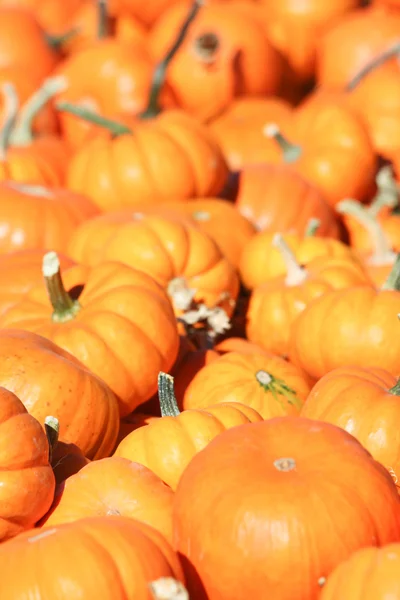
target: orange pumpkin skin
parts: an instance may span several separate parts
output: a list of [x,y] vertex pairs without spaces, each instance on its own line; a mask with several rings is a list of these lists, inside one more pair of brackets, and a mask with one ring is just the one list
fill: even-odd
[[0,182],[0,194],[2,199],[0,209],[0,252],[3,253],[18,250],[43,249],[51,248],[56,251],[65,252],[70,238],[75,229],[86,220],[99,214],[99,209],[86,197],[80,194],[75,194],[63,189],[53,189],[48,187],[27,185],[10,181]]
[[[282,417],[231,429],[216,437],[202,452],[195,456],[183,474],[175,495],[174,508],[174,539],[176,548],[181,555],[187,578],[189,594],[198,600],[258,598],[261,587],[267,596],[279,600],[294,598],[301,600],[316,600],[320,593],[320,580],[356,550],[371,544],[380,545],[400,540],[400,499],[390,476],[350,434],[330,424],[294,417]],[[299,489],[308,490],[303,495]]]
[[86,517],[116,515],[136,519],[153,527],[171,541],[172,537],[172,511],[173,491],[166,485],[151,471],[144,466],[121,457],[111,457],[90,463],[75,475],[71,476],[57,492],[53,506],[41,522],[45,526],[57,526],[63,523],[69,523]]
[[208,124],[210,129],[220,146],[230,168],[234,171],[240,171],[249,165],[268,162],[276,150],[274,142],[266,138],[263,132],[266,123],[273,122],[281,127],[292,118],[292,107],[286,102],[280,98],[274,97],[261,98],[243,97],[233,101],[222,114]]
[[151,0],[145,4],[140,0],[118,0],[116,3],[116,9],[119,14],[125,14],[132,15],[145,25],[148,27],[152,26],[171,4],[170,0]]
[[67,179],[68,186],[71,190],[86,194],[104,211],[112,211],[135,207],[139,202],[158,203],[170,200],[182,200],[194,197],[211,197],[217,195],[222,189],[226,181],[228,170],[221,151],[216,142],[205,127],[181,111],[170,110],[160,114],[157,118],[140,122],[133,128],[133,135],[127,134],[112,138],[107,136],[96,137],[90,140],[79,149],[70,162]]
[[52,460],[51,464],[56,481],[56,484],[59,485],[82,469],[86,465],[91,461],[83,454],[79,447],[74,444],[58,441],[58,442],[52,452]]
[[344,429],[353,435],[371,454],[375,459],[386,467],[397,485],[400,477],[399,445],[397,439],[397,432],[393,432],[393,423],[397,422],[400,407],[400,403],[395,390],[389,391],[396,386],[397,379],[390,373],[382,369],[345,366],[334,370],[322,377],[311,391],[301,411],[302,416],[331,423]]
[[[46,595],[63,600],[71,599],[71,589],[83,598],[96,598],[96,600],[125,600],[130,597],[139,600],[149,600],[149,583],[161,577],[173,577],[183,582],[182,570],[178,557],[164,537],[151,527],[127,517],[109,516],[111,517],[95,517],[74,522],[27,532],[0,546],[0,554],[4,570],[3,581],[10,596],[16,598],[25,594],[35,594],[43,599]],[[72,565],[67,565],[66,556],[74,555],[79,547],[79,560],[74,560]],[[15,578],[15,562],[19,560],[20,576]],[[60,589],[60,581],[68,581],[68,588]],[[87,576],[89,565],[91,576]]]
[[205,409],[214,404],[238,402],[249,406],[257,411],[265,419],[283,415],[297,415],[310,390],[308,383],[297,368],[280,357],[262,351],[257,353],[230,352],[213,361],[198,372],[187,389],[183,401],[183,409]]
[[51,34],[61,34],[68,30],[68,27],[74,14],[85,0],[71,0],[67,3],[62,3],[52,0],[1,0],[0,6],[15,6],[31,12],[45,31]]
[[[337,216],[332,208],[324,199],[320,191],[301,176],[289,169],[284,165],[252,164],[244,166],[241,172],[238,192],[235,203],[238,210],[243,215],[260,231],[268,230],[274,232],[293,232],[304,235],[311,218],[319,220],[318,236],[335,238],[339,238],[339,229]],[[282,198],[285,198],[285,203],[282,207]]]
[[397,334],[397,316],[400,312],[400,293],[395,291],[378,291],[367,285],[348,289],[331,291],[318,298],[301,313],[293,325],[290,344],[290,359],[317,380],[335,368],[351,365],[367,368],[372,367],[383,368],[396,376],[400,371],[400,341]]
[[309,263],[303,271],[304,280],[291,279],[290,274],[269,281],[255,288],[252,292],[246,318],[246,331],[248,339],[262,346],[269,351],[284,356],[288,356],[290,351],[290,338],[293,325],[300,314],[317,298],[332,290],[340,290],[359,285],[371,286],[371,282],[363,267],[358,262],[343,258],[333,258],[319,257]]
[[[240,275],[245,286],[249,289],[253,289],[268,282],[272,279],[286,274],[286,267],[283,259],[278,249],[273,246],[274,233],[267,230],[254,235],[243,249],[239,266]],[[329,238],[323,238],[315,236],[309,236],[305,237],[296,233],[283,233],[283,238],[294,254],[299,265],[306,266],[313,260],[320,257],[327,259],[343,259],[353,263],[357,263],[357,258],[354,252],[342,242]]]
[[0,346],[0,384],[18,396],[31,414],[42,424],[48,415],[56,417],[60,424],[60,441],[76,444],[89,459],[102,458],[109,455],[113,448],[118,434],[118,403],[115,396],[102,380],[95,376],[70,354],[43,337],[27,331],[19,330],[0,329]]
[[320,600],[384,600],[391,597],[395,599],[398,594],[398,575],[400,567],[400,543],[392,543],[379,548],[371,547],[360,549],[339,565],[328,578],[321,591]]
[[[53,71],[57,63],[57,55],[46,42],[45,33],[40,26],[34,16],[22,8],[14,7],[0,7],[0,68],[12,66],[17,66],[23,68],[29,73],[29,77],[34,78],[38,83]],[[24,43],[18,43],[18,40],[23,40]]]
[[264,353],[268,354],[262,347],[255,343],[251,342],[246,339],[237,337],[228,337],[224,339],[216,344],[213,349],[220,354],[223,355],[229,352],[250,353]]
[[[30,289],[35,286],[39,285],[43,282],[42,265],[44,250],[20,250],[4,254],[0,254],[0,314],[19,301],[21,297]],[[62,269],[70,267],[75,264],[73,260],[59,253],[59,258]]]
[[368,63],[382,52],[397,43],[400,33],[400,14],[395,10],[389,10],[386,6],[373,5],[352,11],[331,26],[319,40],[317,51],[317,80],[320,85],[329,89],[343,89]]
[[[202,7],[168,69],[166,81],[171,87],[181,107],[202,121],[207,121],[221,114],[236,97],[245,95],[254,96],[265,96],[277,93],[280,89],[283,76],[283,64],[280,56],[268,39],[259,20],[257,15],[241,8],[240,3],[230,2],[228,11],[224,3],[214,2]],[[150,49],[156,61],[161,60],[169,49],[187,14],[189,2],[177,2],[167,9],[150,32],[149,39]]]
[[165,416],[150,422],[147,426],[136,429],[122,440],[115,452],[115,456],[120,456],[144,465],[150,469],[175,491],[182,473],[195,454],[203,450],[212,439],[231,427],[262,420],[262,416],[255,410],[249,406],[234,402],[232,403],[222,403],[202,409],[185,410],[175,417],[171,416]]
[[[68,253],[72,257],[89,266],[99,265],[104,261],[119,261],[151,275],[162,287],[167,288],[175,280],[183,278],[189,288],[196,291],[194,299],[212,306],[220,301],[222,294],[227,294],[227,299],[220,304],[231,315],[239,290],[239,280],[234,268],[211,238],[196,227],[180,219],[155,214],[145,215],[141,217],[137,214],[127,213],[123,215],[106,214],[85,223],[79,228],[71,238]],[[181,314],[179,304],[174,302],[176,314]]]
[[67,290],[84,288],[78,299],[82,309],[70,320],[60,324],[52,320],[52,308],[43,284],[32,289],[14,306],[8,309],[0,318],[2,327],[15,327],[38,333],[49,339],[74,356],[95,374],[102,378],[118,396],[120,415],[124,416],[130,413],[135,407],[149,399],[157,389],[157,377],[160,370],[168,371],[173,364],[178,351],[179,339],[176,321],[171,304],[166,294],[156,282],[146,274],[119,263],[105,262],[91,270],[79,265],[65,271],[63,279]]
[[46,436],[41,424],[29,413],[17,396],[3,387],[0,387],[0,431],[2,460],[1,461],[0,490],[0,541],[2,542],[28,529],[32,528],[47,511],[52,503],[55,487],[55,480],[49,460],[49,448]]

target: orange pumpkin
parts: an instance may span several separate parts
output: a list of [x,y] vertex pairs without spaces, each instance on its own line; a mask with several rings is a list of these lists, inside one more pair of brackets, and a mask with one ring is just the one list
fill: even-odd
[[[285,275],[287,271],[287,266],[281,252],[272,243],[276,234],[267,230],[254,235],[243,249],[239,266],[241,278],[244,284],[248,289],[252,289],[265,283],[276,277]],[[313,260],[319,257],[345,259],[356,263],[357,259],[353,251],[343,243],[335,239],[318,237],[317,235],[304,235],[289,232],[282,234],[283,241],[289,246],[297,261],[301,266],[306,266]],[[312,228],[309,233],[313,233]]]
[[[260,231],[268,230],[274,232],[294,232],[302,235],[306,234],[311,219],[316,219],[318,223],[318,235],[324,237],[339,238],[339,232],[338,221],[332,208],[325,200],[319,190],[300,175],[290,170],[284,165],[256,164],[243,166],[240,176],[238,192],[235,202],[237,209]],[[282,198],[285,198],[285,202],[282,206]]]
[[208,406],[204,409],[186,410],[180,413],[174,393],[173,378],[165,373],[160,373],[159,380],[159,395],[162,417],[151,421],[147,426],[138,428],[133,431],[121,441],[115,452],[115,456],[123,457],[144,465],[155,473],[175,491],[182,473],[194,455],[201,451],[212,439],[227,429],[246,423],[261,421],[262,417],[257,411],[250,407],[239,403],[220,403],[214,406]]
[[[283,65],[280,55],[270,42],[256,14],[244,9],[238,2],[230,2],[228,11],[225,3],[213,2],[202,7],[188,31],[184,40],[169,67],[166,79],[182,108],[202,121],[206,121],[221,114],[230,104],[234,98],[245,95],[254,96],[263,96],[277,93],[281,86],[283,74]],[[174,3],[165,11],[150,32],[149,41],[151,52],[156,60],[161,60],[170,48],[177,33],[181,27],[190,5],[188,1]]]
[[262,351],[257,353],[230,352],[213,361],[198,372],[189,385],[183,399],[183,409],[206,409],[210,406],[228,402],[238,402],[249,406],[254,409],[266,419],[282,415],[297,415],[310,390],[309,385],[297,368],[280,357]]
[[76,444],[84,455],[91,459],[102,458],[109,455],[116,442],[119,424],[118,406],[117,399],[105,383],[88,370],[75,358],[50,341],[36,334],[21,330],[0,329],[0,385],[17,395],[30,413],[41,423],[45,422],[46,416],[51,415],[59,420],[59,437],[61,442]]
[[267,350],[283,356],[288,356],[290,349],[290,338],[292,327],[300,313],[317,298],[325,294],[332,289],[344,289],[359,285],[370,286],[370,280],[361,265],[350,257],[338,258],[329,258],[322,256],[308,263],[306,267],[301,267],[287,244],[279,234],[275,234],[273,243],[280,252],[286,263],[286,275],[271,280],[253,289],[246,316],[246,333],[250,341],[257,343]]
[[86,222],[71,237],[68,254],[88,266],[98,265],[105,261],[118,261],[136,268],[150,275],[167,290],[173,302],[176,313],[179,314],[191,305],[192,298],[196,302],[203,302],[209,306],[219,303],[231,315],[239,289],[239,280],[234,268],[210,237],[188,222],[173,217],[127,213],[118,215],[107,214]]
[[399,286],[400,261],[398,257],[391,274],[382,289],[377,290],[368,285],[358,286],[347,289],[330,291],[313,301],[299,316],[293,325],[290,343],[290,354],[291,360],[317,379],[336,368],[348,365],[383,368],[396,376],[400,371],[400,339],[398,335],[398,315],[400,311],[400,294],[397,290]]
[[123,458],[111,457],[90,463],[84,467],[76,474],[71,476],[57,492],[53,505],[42,521],[40,525],[51,526],[57,526],[63,523],[69,523],[87,517],[116,515],[136,519],[153,527],[171,541],[172,537],[172,511],[173,493],[155,474],[144,466]]
[[301,416],[331,423],[343,428],[354,436],[371,454],[375,459],[387,468],[398,488],[400,488],[400,456],[397,432],[393,430],[393,423],[397,422],[400,406],[399,398],[400,388],[395,377],[384,369],[345,366],[333,370],[320,379],[310,393],[301,411]]
[[260,588],[265,596],[279,600],[294,598],[301,600],[315,600],[320,597],[320,584],[336,566],[358,549],[372,544],[380,546],[400,539],[400,498],[390,476],[350,434],[335,426],[313,420],[287,416],[233,428],[216,437],[205,449],[194,457],[182,476],[174,499],[174,525],[175,545],[182,558],[190,596],[199,600],[222,598],[237,600],[260,597]]
[[46,436],[40,423],[28,413],[25,407],[16,395],[0,386],[0,434],[2,449],[0,484],[0,541],[3,542],[27,529],[31,529],[47,511],[52,503],[55,487],[55,480],[49,460],[49,447]]
[[[16,598],[22,594],[38,594],[42,596],[59,597],[60,600],[71,600],[71,589],[83,598],[96,598],[96,600],[125,600],[130,597],[139,600],[149,600],[150,596],[149,585],[156,585],[160,578],[174,578],[183,582],[183,575],[178,556],[162,535],[151,527],[127,517],[109,516],[111,517],[95,517],[53,527],[27,532],[0,546],[0,558],[4,570],[2,581],[10,597]],[[67,556],[75,556],[79,547],[79,559],[68,565]],[[15,576],[15,564],[18,563],[19,577]],[[90,564],[90,577],[87,575]],[[64,587],[59,587],[62,580]]]
[[392,543],[379,548],[373,547],[363,548],[354,553],[337,567],[324,582],[319,600],[384,600],[391,597],[395,599],[398,594],[398,576],[400,565],[400,543]]
[[0,6],[17,6],[32,13],[45,31],[52,35],[61,34],[67,29],[73,16],[80,6],[85,0],[71,0],[67,3],[61,2],[57,0],[0,0]]
[[94,373],[103,379],[118,396],[121,417],[129,414],[135,407],[149,399],[157,388],[157,376],[160,369],[168,370],[173,364],[178,351],[179,337],[175,318],[171,304],[165,292],[150,276],[120,263],[106,262],[92,269],[76,266],[64,272],[65,285],[61,277],[57,255],[48,252],[44,259],[44,271],[45,285],[34,287],[18,302],[0,317],[2,327],[16,327],[41,334],[72,354]]

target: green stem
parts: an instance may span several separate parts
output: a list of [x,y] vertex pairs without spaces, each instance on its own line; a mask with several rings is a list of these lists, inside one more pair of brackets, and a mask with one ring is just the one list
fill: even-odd
[[398,254],[395,261],[391,271],[388,277],[380,289],[384,290],[389,290],[400,291],[400,254]]
[[62,279],[60,268],[60,263],[56,252],[47,252],[43,259],[42,269],[49,299],[54,310],[52,317],[54,322],[63,323],[72,320],[80,310],[81,306],[77,300],[73,300],[65,289]]
[[289,286],[295,286],[304,282],[307,277],[307,271],[299,265],[295,256],[281,234],[278,233],[274,235],[272,243],[278,250],[284,262],[286,270],[286,276],[285,283]]
[[49,34],[46,34],[46,40],[48,45],[56,51],[60,51],[62,49],[63,45],[70,41],[70,39],[74,38],[79,32],[79,28],[74,28],[62,34],[53,36]]
[[396,44],[376,57],[371,61],[356,74],[348,83],[345,89],[349,92],[356,88],[361,81],[367,76],[375,70],[400,53],[400,43],[396,43]]
[[307,224],[305,232],[305,237],[314,237],[318,230],[321,224],[320,220],[316,218],[311,218]]
[[393,395],[400,396],[400,378],[396,383],[389,391],[389,393]]
[[27,101],[22,107],[19,113],[18,121],[10,136],[10,144],[21,146],[29,145],[34,140],[33,129],[33,122],[40,110],[58,93],[64,90],[67,86],[67,82],[65,78],[61,76],[57,76],[52,78],[47,79],[43,84]]
[[98,16],[98,21],[97,38],[100,40],[105,38],[109,35],[108,26],[108,19],[107,0],[97,0]]
[[382,228],[378,221],[369,212],[361,203],[353,200],[342,200],[337,206],[337,211],[341,214],[352,216],[359,224],[367,230],[371,238],[374,249],[373,254],[368,261],[372,264],[386,264],[394,259],[394,254]]
[[46,436],[48,441],[49,449],[49,462],[51,465],[54,451],[58,443],[59,435],[59,422],[57,418],[52,416],[47,416],[45,419],[44,425]]
[[383,207],[394,208],[399,204],[399,188],[394,176],[393,167],[388,165],[380,169],[376,177],[376,182],[378,189],[377,193],[371,204],[367,210],[373,217],[377,217],[380,211]]
[[163,372],[160,372],[158,376],[158,393],[161,412],[162,417],[176,417],[180,415],[180,413],[175,395],[174,388],[174,378],[170,375]]
[[301,408],[301,403],[294,390],[289,387],[284,381],[275,377],[266,371],[260,369],[255,376],[257,381],[264,390],[272,394],[275,400],[283,404],[280,396],[285,398],[288,403],[299,409]]
[[160,93],[165,81],[166,73],[169,65],[184,41],[190,27],[201,7],[204,0],[194,0],[173,44],[162,61],[157,65],[153,75],[150,95],[147,107],[141,115],[142,119],[152,118],[158,115],[162,110],[160,103]]
[[125,125],[101,116],[83,107],[72,104],[64,101],[56,103],[56,108],[61,112],[65,112],[78,117],[86,121],[104,128],[108,130],[112,135],[117,136],[125,134],[133,134],[132,130]]
[[264,134],[269,138],[274,139],[279,146],[283,153],[284,161],[289,164],[294,162],[299,159],[302,153],[302,149],[301,146],[291,143],[281,132],[278,126],[272,123],[267,125],[264,129]]
[[7,156],[7,152],[10,142],[11,135],[16,123],[19,107],[19,101],[15,86],[11,83],[3,83],[2,90],[4,98],[4,123],[0,131],[0,160],[5,161]]

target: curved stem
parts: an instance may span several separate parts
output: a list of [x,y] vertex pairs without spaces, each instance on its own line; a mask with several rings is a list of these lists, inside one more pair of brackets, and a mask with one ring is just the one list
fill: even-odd
[[170,375],[163,372],[160,372],[158,376],[158,394],[161,412],[161,416],[164,417],[170,416],[171,417],[176,417],[180,415],[180,413],[175,395],[174,388],[174,378]]
[[0,131],[0,160],[5,161],[7,156],[7,152],[9,145],[11,135],[16,123],[19,107],[19,101],[15,86],[11,83],[3,83],[2,89],[2,93],[4,97],[4,124]]
[[320,220],[316,218],[311,218],[307,224],[305,232],[305,237],[314,237],[317,232],[321,224]]
[[389,290],[400,291],[400,254],[398,254],[396,258],[395,262],[389,275],[387,279],[380,289],[384,290]]
[[307,271],[299,265],[294,254],[284,239],[282,235],[278,233],[274,235],[272,243],[278,250],[285,264],[286,270],[286,276],[285,283],[289,286],[295,286],[301,284],[307,277]]
[[276,124],[269,124],[265,126],[263,133],[266,137],[274,139],[276,141],[283,153],[285,163],[291,163],[296,161],[301,156],[302,152],[301,146],[291,143],[281,132],[279,128]]
[[150,592],[154,600],[189,600],[189,596],[188,592],[183,584],[179,581],[171,577],[162,577],[150,583],[149,586]]
[[396,383],[389,391],[389,393],[393,395],[400,396],[400,378]]
[[38,113],[49,101],[53,97],[58,93],[64,90],[67,86],[67,80],[62,76],[57,76],[52,78],[47,79],[43,84],[27,101],[22,107],[19,113],[18,121],[11,134],[10,141],[13,145],[20,145],[18,146],[28,145],[33,141],[34,137],[32,129],[34,119]]
[[49,462],[51,465],[54,451],[58,443],[59,435],[59,422],[57,418],[52,416],[46,416],[44,424],[45,431],[49,446]]
[[400,53],[400,43],[396,43],[395,45],[380,54],[372,60],[364,67],[350,80],[346,86],[345,90],[349,92],[356,88],[359,83],[368,75],[381,66],[389,60],[393,58]]
[[392,165],[386,165],[380,169],[376,177],[376,182],[378,190],[376,195],[371,204],[367,209],[370,214],[375,217],[377,216],[383,207],[394,208],[399,204],[399,188],[394,176]]
[[97,38],[100,40],[105,38],[108,34],[108,13],[107,0],[97,0],[98,17],[97,30]]
[[297,397],[295,391],[287,385],[284,381],[277,378],[263,370],[259,370],[255,376],[257,381],[264,390],[271,393],[276,401],[277,401],[283,405],[281,396],[290,404],[299,409],[301,408],[301,401]]
[[392,261],[394,257],[394,254],[381,226],[375,218],[369,213],[367,209],[358,202],[353,200],[342,200],[337,206],[337,211],[341,214],[352,216],[357,222],[369,232],[374,248],[374,252],[370,259],[370,264],[385,264]]
[[132,130],[125,125],[101,116],[83,107],[72,104],[72,103],[61,101],[56,104],[56,108],[61,112],[65,112],[78,117],[86,121],[104,128],[108,130],[112,135],[116,136],[126,134],[133,134]]
[[49,299],[54,310],[52,317],[53,321],[60,323],[66,322],[73,319],[80,310],[81,306],[77,300],[73,300],[65,289],[62,279],[60,268],[60,263],[56,252],[47,252],[43,259],[42,270],[48,294]]
[[186,37],[189,28],[203,4],[203,0],[194,0],[173,44],[162,61],[157,66],[153,75],[149,101],[146,109],[141,115],[142,119],[151,118],[158,115],[161,111],[159,100],[160,93],[165,80],[166,73],[170,63],[181,46]]

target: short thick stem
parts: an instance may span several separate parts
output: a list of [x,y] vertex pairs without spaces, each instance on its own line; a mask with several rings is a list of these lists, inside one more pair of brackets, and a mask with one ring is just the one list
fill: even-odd
[[46,435],[48,441],[49,449],[49,462],[51,465],[52,461],[53,454],[58,443],[59,435],[59,422],[57,418],[52,416],[49,416],[45,418],[44,426]]
[[294,254],[285,241],[281,234],[275,234],[272,243],[275,248],[277,248],[284,262],[286,270],[286,277],[285,281],[286,285],[291,286],[301,285],[307,278],[307,271],[299,265]]
[[149,584],[149,588],[152,596],[155,600],[189,600],[189,595],[184,585],[180,582],[171,577],[163,577],[159,579],[154,581]]
[[344,200],[337,205],[337,211],[341,214],[353,217],[361,226],[367,230],[370,236],[374,249],[373,253],[369,260],[370,264],[374,264],[379,265],[393,262],[395,256],[391,248],[383,230],[379,223],[359,202],[352,200]]
[[176,417],[180,415],[180,413],[175,395],[174,388],[174,378],[170,375],[161,371],[158,376],[158,394],[160,406],[161,413],[162,417]]
[[377,217],[382,208],[388,208],[392,209],[398,206],[399,200],[399,188],[395,179],[392,166],[386,165],[379,170],[376,178],[376,182],[378,190],[376,195],[368,209],[368,213],[374,217]]
[[311,218],[308,223],[306,227],[305,233],[305,237],[314,237],[320,227],[321,223],[319,219],[315,218]]
[[291,143],[281,132],[279,128],[276,124],[267,124],[264,129],[264,135],[269,138],[274,139],[283,153],[284,161],[287,163],[292,163],[298,160],[302,154],[302,150],[301,146]]
[[393,395],[400,396],[400,378],[396,383],[389,391],[389,393]]
[[62,279],[60,268],[60,263],[56,252],[50,252],[44,255],[42,268],[49,299],[53,308],[53,313],[52,317],[53,321],[60,323],[66,322],[73,319],[82,308],[77,300],[73,300],[65,289]]
[[133,134],[132,130],[125,125],[101,116],[83,107],[72,104],[68,102],[61,101],[56,104],[57,111],[68,113],[78,117],[85,121],[101,127],[109,131],[113,136],[117,136],[127,134]]
[[98,20],[97,37],[99,40],[107,37],[108,33],[108,8],[107,4],[108,4],[107,0],[97,0]]
[[7,152],[10,142],[11,135],[16,123],[19,109],[19,101],[15,86],[11,83],[5,83],[2,87],[2,93],[4,97],[4,122],[0,132],[0,160],[5,161],[7,157]]
[[400,254],[398,254],[395,261],[392,269],[387,279],[380,289],[384,290],[400,291]]
[[203,0],[194,0],[174,42],[162,61],[157,66],[154,72],[152,80],[150,95],[147,107],[141,115],[142,119],[152,118],[158,115],[162,109],[160,105],[160,93],[165,81],[167,70],[172,60],[180,48],[192,23],[196,17],[200,9],[203,4]]

